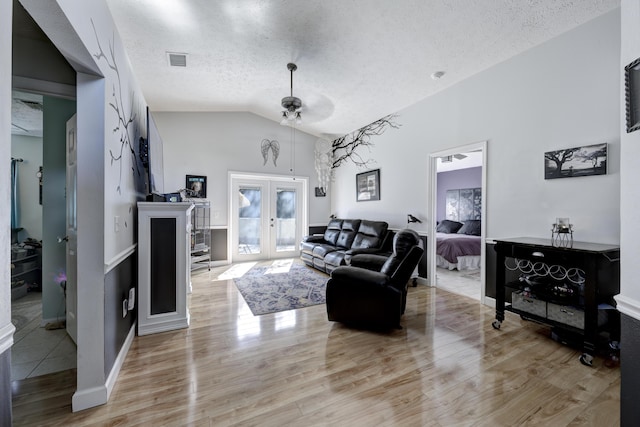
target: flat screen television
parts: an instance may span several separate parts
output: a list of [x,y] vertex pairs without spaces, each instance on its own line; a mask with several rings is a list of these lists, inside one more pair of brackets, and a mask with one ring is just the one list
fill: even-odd
[[638,58],[625,67],[625,90],[626,112],[626,129],[627,133],[640,129],[640,58]]
[[164,192],[163,154],[163,143],[149,108],[147,107],[147,163],[148,188],[149,194],[163,194]]

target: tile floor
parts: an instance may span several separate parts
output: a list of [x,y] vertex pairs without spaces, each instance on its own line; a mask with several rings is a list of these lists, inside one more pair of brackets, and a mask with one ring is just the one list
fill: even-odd
[[462,272],[455,270],[448,270],[444,268],[436,268],[436,286],[441,289],[454,293],[475,299],[479,301],[481,297],[481,285],[479,273],[479,270],[467,270]]
[[[34,377],[50,373],[76,368],[76,346],[67,334],[65,329],[58,329],[48,330],[40,326],[41,320],[41,307],[37,315],[20,327],[14,335],[14,344],[11,350],[11,380],[17,380]],[[33,292],[22,298],[12,302],[12,319],[15,313],[20,313],[21,307],[25,307],[28,303],[41,298],[41,293]]]

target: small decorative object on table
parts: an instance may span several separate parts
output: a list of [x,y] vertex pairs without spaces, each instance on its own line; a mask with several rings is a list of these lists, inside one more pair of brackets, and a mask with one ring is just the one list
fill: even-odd
[[552,226],[552,245],[558,247],[573,247],[573,224],[570,224],[569,218],[557,218],[556,222]]

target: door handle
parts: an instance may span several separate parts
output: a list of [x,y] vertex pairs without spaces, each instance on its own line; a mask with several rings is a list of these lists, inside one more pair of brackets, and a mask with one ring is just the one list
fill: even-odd
[[67,242],[69,241],[69,236],[59,237],[58,235],[57,240],[58,243]]

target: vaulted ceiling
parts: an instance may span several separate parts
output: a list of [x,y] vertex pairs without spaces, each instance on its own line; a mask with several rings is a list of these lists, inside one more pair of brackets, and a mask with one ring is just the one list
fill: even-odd
[[[290,75],[286,65],[292,61],[299,67],[293,75],[293,94],[303,100],[301,130],[317,135],[341,136],[388,114],[398,111],[466,78],[618,7],[620,0],[309,0],[162,0],[107,0],[146,99],[152,111],[249,111],[276,121],[281,119],[281,99],[290,94]],[[186,67],[170,67],[166,52],[186,53]],[[440,70],[446,73],[435,81],[430,75]]]
[[[137,78],[152,111],[248,111],[279,122],[282,114],[281,99],[291,94],[290,79],[287,63],[294,62],[299,67],[293,74],[293,95],[302,99],[302,123],[298,128],[314,135],[330,137],[341,136],[384,116],[401,110],[462,80],[618,7],[620,0],[352,0],[162,0],[107,0]],[[16,99],[13,110],[32,120],[33,104]],[[186,54],[186,67],[174,67],[169,64],[168,53]],[[38,37],[41,33],[14,28],[14,32],[29,31],[25,36]],[[14,125],[21,126],[25,121],[16,116]],[[440,79],[431,78],[435,72],[445,72]]]

